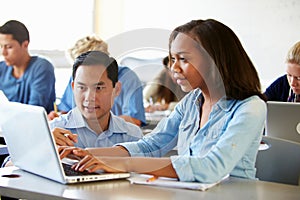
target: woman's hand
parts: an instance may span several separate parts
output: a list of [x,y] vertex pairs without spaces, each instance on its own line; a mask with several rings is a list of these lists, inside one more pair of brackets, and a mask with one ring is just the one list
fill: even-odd
[[124,159],[123,158],[115,157],[114,158],[108,157],[96,157],[92,155],[86,155],[86,156],[82,158],[79,162],[73,165],[72,168],[75,170],[82,171],[86,170],[89,172],[94,172],[98,170],[102,170],[106,172],[113,173],[122,172],[126,172],[126,170],[124,169],[119,168],[122,166],[122,168],[123,168],[123,165],[119,165],[120,161]]
[[73,146],[75,145],[73,144],[78,142],[78,138],[77,134],[74,134],[70,131],[65,129],[59,128],[54,128],[52,131],[52,133],[55,139],[56,144],[62,146]]
[[63,146],[59,146],[58,148],[58,152],[60,155],[60,159],[62,159],[66,157],[73,159],[75,159],[79,161],[84,157],[87,155],[91,155],[88,151],[80,148],[75,147]]
[[[81,171],[81,172],[86,170],[90,172],[94,172],[98,170],[102,170],[108,172],[125,172],[124,168],[121,171],[120,167],[113,167],[113,165],[118,164],[115,166],[119,166],[120,163],[124,163],[125,159],[118,157],[113,158],[109,157],[97,157],[93,156],[89,151],[79,148],[62,146],[57,148],[60,154],[60,158],[62,159],[66,157],[79,160],[79,162],[78,162],[72,166],[73,169],[77,171]],[[123,166],[123,164],[120,165]]]

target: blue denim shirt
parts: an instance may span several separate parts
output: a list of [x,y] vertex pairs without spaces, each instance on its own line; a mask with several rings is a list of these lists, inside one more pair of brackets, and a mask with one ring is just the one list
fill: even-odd
[[182,99],[168,118],[163,119],[153,131],[137,142],[118,144],[124,146],[129,152],[131,156],[145,156],[160,157],[172,149],[177,146],[178,156],[171,156],[172,164],[178,176],[181,181],[195,181],[208,183],[218,181],[226,175],[255,179],[256,170],[255,165],[256,158],[264,127],[266,116],[266,103],[257,96],[253,96],[243,100],[228,100],[221,98],[213,107],[206,124],[199,130],[201,90],[195,89]]
[[84,148],[101,147],[110,147],[117,143],[123,142],[136,141],[143,136],[142,130],[137,126],[131,123],[127,122],[123,119],[112,114],[111,115],[108,129],[100,134],[98,134],[91,130],[79,111],[77,107],[76,107],[70,111],[66,114],[62,115],[58,118],[56,118],[49,122],[51,129],[58,127],[63,128],[69,130],[73,133],[78,135],[78,143],[75,144],[76,147]]

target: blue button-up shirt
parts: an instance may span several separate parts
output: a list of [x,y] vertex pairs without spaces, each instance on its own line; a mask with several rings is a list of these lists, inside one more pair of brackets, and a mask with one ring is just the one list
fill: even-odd
[[177,146],[178,152],[178,156],[171,156],[172,164],[180,180],[183,181],[214,182],[219,180],[228,174],[239,177],[255,179],[256,171],[255,166],[256,157],[261,139],[266,117],[266,103],[257,96],[253,96],[243,100],[227,100],[223,97],[213,106],[207,122],[203,127],[199,128],[201,99],[202,95],[200,89],[196,89],[184,97],[184,98],[175,108],[169,117],[162,120],[152,132],[137,142],[118,144],[125,147],[132,156],[147,156],[160,157],[172,149]]
[[100,134],[95,133],[92,129],[90,129],[77,107],[76,107],[66,114],[54,119],[49,123],[51,129],[58,127],[63,128],[69,130],[73,133],[78,135],[78,143],[75,144],[76,147],[84,148],[101,147],[110,147],[117,143],[124,142],[136,141],[143,136],[142,130],[137,126],[131,123],[127,122],[123,119],[114,115],[111,113],[108,130],[104,131]]
[[18,102],[26,104],[35,105],[44,107],[47,112],[48,113],[54,109],[53,104],[56,98],[55,87],[55,81],[54,66],[47,60],[41,57],[36,56],[32,56],[28,65],[22,77],[16,79],[13,75],[13,67],[6,65],[5,61],[0,61],[0,90],[2,90],[9,100],[9,101]]

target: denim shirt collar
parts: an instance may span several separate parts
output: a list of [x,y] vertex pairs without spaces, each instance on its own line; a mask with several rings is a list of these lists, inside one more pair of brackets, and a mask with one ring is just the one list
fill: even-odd
[[[223,96],[223,97],[219,99],[217,103],[213,106],[213,110],[217,107],[221,109],[225,112],[226,112],[230,111],[236,102],[238,100],[228,99],[227,100],[226,96]],[[201,105],[202,107],[203,96],[202,91],[198,88],[193,91],[194,95],[195,93],[193,101],[198,108],[200,109]]]

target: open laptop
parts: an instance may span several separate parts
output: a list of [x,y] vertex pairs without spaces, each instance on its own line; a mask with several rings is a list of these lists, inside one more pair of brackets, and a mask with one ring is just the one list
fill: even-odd
[[0,102],[8,102],[9,100],[8,99],[2,90],[0,90]]
[[268,136],[280,138],[300,143],[300,103],[284,102],[267,101],[267,108],[266,131],[266,135]]
[[130,173],[101,173],[90,174],[86,171],[87,175],[77,175],[67,176],[63,168],[63,164],[59,157],[59,156],[52,133],[51,133],[47,119],[47,115],[43,107],[24,104],[13,102],[9,102],[4,104],[0,104],[0,121],[4,137],[13,163],[21,169],[38,175],[64,184],[82,182],[115,179],[126,178],[130,176]]

